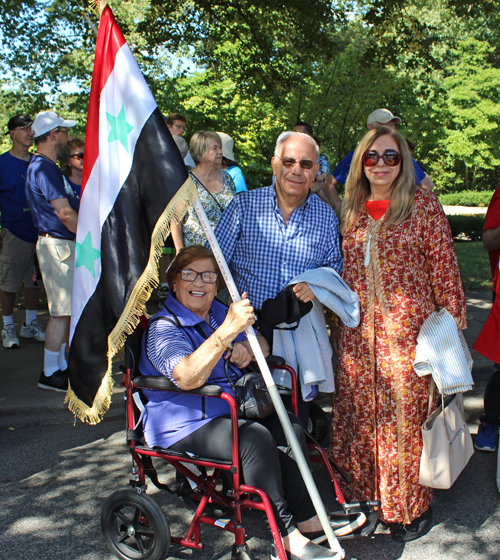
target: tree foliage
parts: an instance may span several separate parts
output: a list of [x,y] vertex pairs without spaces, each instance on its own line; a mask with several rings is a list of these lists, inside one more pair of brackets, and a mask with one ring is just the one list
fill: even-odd
[[[234,136],[236,153],[252,187],[270,183],[269,161],[277,135],[300,119],[311,123],[323,143],[321,148],[333,168],[356,144],[366,129],[366,116],[376,108],[387,107],[403,119],[402,131],[417,145],[413,156],[423,165],[442,193],[466,188],[491,189],[500,178],[500,147],[498,139],[500,50],[498,28],[499,0],[341,0],[334,3],[324,0],[174,0],[110,0],[110,5],[164,115],[176,110],[189,116],[186,139],[196,130],[207,128],[226,132]],[[0,70],[2,77],[0,124],[4,125],[13,113],[53,109],[78,120],[83,131],[93,62],[97,16],[89,11],[85,0],[0,0]],[[195,69],[189,72],[181,62],[190,59]]]

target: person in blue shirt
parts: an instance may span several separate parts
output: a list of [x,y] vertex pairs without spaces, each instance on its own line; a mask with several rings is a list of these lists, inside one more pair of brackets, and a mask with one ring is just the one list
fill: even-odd
[[61,162],[61,168],[64,175],[72,188],[79,197],[81,197],[81,191],[85,145],[84,139],[78,138],[73,138],[68,145],[68,158],[62,161]]
[[[330,199],[334,201],[334,207],[337,211],[341,201],[337,192],[337,187],[346,183],[349,172],[354,151],[350,151],[347,155],[333,171],[332,176],[328,182],[328,188]],[[367,128],[370,129],[384,126],[395,129],[396,124],[401,124],[402,121],[400,117],[394,115],[387,109],[382,108],[374,111],[367,117]],[[428,175],[418,164],[414,159],[412,159],[415,170],[416,183],[428,191],[432,191],[434,184]]]
[[22,287],[24,279],[24,290],[26,313],[26,319],[20,331],[21,338],[32,338],[38,341],[45,341],[45,329],[37,320],[37,310],[40,288],[37,281],[34,262],[37,237],[24,189],[25,177],[30,156],[29,149],[33,144],[33,136],[31,128],[33,119],[25,115],[18,115],[11,118],[8,123],[8,133],[12,141],[12,148],[0,156],[0,211],[1,215],[0,256],[0,300],[3,316],[2,342],[4,348],[18,348],[20,344],[13,318],[16,294]]
[[[215,232],[216,236],[240,293],[247,292],[252,306],[260,311],[266,299],[273,298],[299,274],[322,267],[332,267],[341,275],[343,262],[340,243],[339,222],[333,210],[316,196],[311,194],[311,187],[318,170],[319,147],[313,138],[303,133],[288,131],[278,137],[274,155],[271,161],[275,181],[275,185],[241,193],[228,205],[222,216]],[[293,289],[298,299],[305,302],[312,301],[315,297],[307,283],[301,282],[294,285]],[[308,408],[300,398],[299,414],[303,423],[308,414]],[[261,332],[271,343],[272,331],[267,332],[261,325]]]
[[218,132],[222,142],[222,153],[223,157],[221,167],[221,169],[225,170],[231,177],[235,186],[237,194],[248,190],[245,178],[242,170],[236,165],[234,153],[234,140],[227,134],[222,132]]
[[34,225],[38,231],[37,255],[47,297],[50,317],[46,330],[44,358],[44,366],[37,387],[66,392],[68,387],[67,366],[65,355],[66,342],[69,332],[75,259],[75,238],[80,198],[63,175],[55,161],[67,159],[68,153],[68,144],[71,139],[68,129],[76,125],[76,121],[64,120],[53,112],[47,111],[38,114],[33,124],[34,137],[37,150],[29,163],[26,180],[26,196],[32,213]]

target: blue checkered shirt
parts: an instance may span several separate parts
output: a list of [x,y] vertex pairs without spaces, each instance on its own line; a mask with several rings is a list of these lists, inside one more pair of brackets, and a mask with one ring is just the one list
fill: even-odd
[[274,187],[270,186],[239,194],[227,207],[217,227],[215,234],[232,273],[240,294],[246,291],[253,306],[259,310],[266,299],[275,297],[294,277],[306,271],[322,267],[332,267],[341,275],[343,260],[341,251],[338,219],[332,209],[315,195],[310,195],[304,205],[293,211],[286,226],[280,210]]

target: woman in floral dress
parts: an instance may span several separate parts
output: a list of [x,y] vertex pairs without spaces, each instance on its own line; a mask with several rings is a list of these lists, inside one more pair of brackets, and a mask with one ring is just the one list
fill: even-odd
[[343,234],[344,268],[343,276],[350,288],[358,293],[362,310],[361,324],[353,329],[344,327],[341,331],[339,364],[333,406],[331,456],[352,476],[352,482],[344,489],[349,500],[381,500],[381,520],[391,526],[392,538],[400,543],[414,540],[426,532],[431,524],[432,489],[419,485],[419,469],[422,446],[421,427],[427,416],[430,376],[419,378],[413,369],[417,335],[424,320],[438,307],[447,309],[455,319],[460,330],[466,327],[465,301],[449,223],[437,198],[431,193],[416,187],[411,156],[405,140],[398,131],[383,127],[371,130],[364,136],[354,154],[342,209],[341,226]]
[[[195,183],[199,193],[199,198],[214,231],[224,210],[237,193],[232,179],[227,172],[219,168],[222,161],[222,143],[218,133],[201,131],[194,134],[190,143],[190,152],[197,165],[190,173],[191,177]],[[195,211],[191,206],[181,224],[172,228],[172,236],[177,252],[183,247],[197,244],[204,245],[207,240]]]

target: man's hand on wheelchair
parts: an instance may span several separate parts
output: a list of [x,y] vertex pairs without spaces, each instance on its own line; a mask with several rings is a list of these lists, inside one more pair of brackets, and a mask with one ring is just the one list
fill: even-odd
[[293,290],[296,296],[300,301],[305,302],[309,302],[315,299],[315,297],[312,291],[306,282],[301,282],[294,285]]
[[247,341],[242,342],[237,342],[233,344],[232,349],[229,349],[226,354],[225,358],[230,360],[234,365],[241,369],[247,366],[251,361],[253,357],[253,353]]

